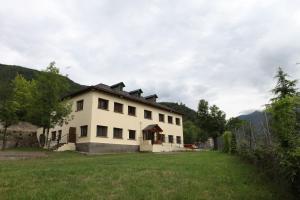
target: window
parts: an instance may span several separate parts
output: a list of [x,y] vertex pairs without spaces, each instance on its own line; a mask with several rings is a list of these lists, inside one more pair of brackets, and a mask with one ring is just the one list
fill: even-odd
[[98,108],[101,109],[108,110],[109,102],[108,100],[99,98],[98,101]]
[[51,140],[54,141],[56,140],[56,131],[52,131],[54,132],[51,132]]
[[85,126],[81,126],[80,128],[81,132],[81,137],[87,137],[88,127],[86,124]]
[[168,123],[173,124],[173,117],[172,116],[168,116]]
[[97,125],[97,137],[107,137],[107,126],[103,126]]
[[130,106],[128,106],[128,115],[135,116],[136,116],[136,107]]
[[181,137],[180,136],[176,136],[176,142],[177,144],[181,144]]
[[83,110],[83,105],[84,101],[83,100],[79,100],[78,102],[77,100],[77,106],[76,111],[80,111]]
[[114,128],[113,131],[113,138],[118,138],[122,139],[122,129],[118,128]]
[[62,132],[62,130],[59,130],[58,133],[58,140],[61,140]]
[[136,131],[134,130],[129,130],[129,139],[131,140],[135,140],[136,136]]
[[121,113],[123,113],[123,104],[117,103],[115,101],[114,106],[114,112]]
[[180,125],[180,118],[176,118],[176,125]]
[[144,118],[147,119],[152,119],[152,112],[147,110],[144,110]]
[[159,120],[160,122],[164,122],[165,121],[165,117],[164,114],[159,114]]
[[168,139],[169,143],[173,143],[173,135],[168,135]]
[[161,140],[164,144],[165,142],[165,134],[161,134]]

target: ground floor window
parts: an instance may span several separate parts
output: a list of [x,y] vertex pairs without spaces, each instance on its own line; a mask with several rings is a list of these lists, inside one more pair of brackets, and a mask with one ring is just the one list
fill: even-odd
[[165,134],[161,134],[161,140],[164,144],[165,142]]
[[173,135],[168,135],[168,139],[169,143],[173,143]]
[[97,137],[107,137],[107,126],[102,126],[98,125],[97,128]]
[[81,126],[80,128],[81,132],[81,137],[87,137],[88,127],[86,124],[85,126]]
[[51,134],[51,140],[54,141],[56,140],[56,131],[52,131]]
[[62,134],[62,130],[59,130],[58,133],[58,140],[61,140]]
[[181,137],[180,136],[176,136],[176,140],[177,144],[181,144]]
[[122,137],[122,129],[118,128],[114,128],[113,131],[113,138],[116,138],[121,139]]
[[136,131],[134,130],[129,130],[129,139],[131,140],[135,140],[136,138]]

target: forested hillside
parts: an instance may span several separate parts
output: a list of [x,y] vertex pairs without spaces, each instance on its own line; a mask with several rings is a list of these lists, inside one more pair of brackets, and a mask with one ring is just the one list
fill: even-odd
[[[36,70],[27,68],[19,66],[14,65],[10,65],[0,64],[0,96],[3,96],[1,95],[1,91],[3,92],[4,90],[2,89],[6,89],[11,87],[11,82],[16,76],[18,74],[22,75],[25,79],[30,80],[34,79],[37,74],[42,72]],[[68,82],[70,87],[68,92],[76,91],[82,87],[83,86],[77,83],[76,83],[68,78],[64,77],[62,78],[66,78]]]
[[184,104],[180,103],[179,105],[179,103],[167,102],[160,102],[160,104],[164,105],[183,114],[183,121],[191,121],[195,123],[196,123],[197,119],[197,115],[196,111],[195,111],[192,109],[188,107]]

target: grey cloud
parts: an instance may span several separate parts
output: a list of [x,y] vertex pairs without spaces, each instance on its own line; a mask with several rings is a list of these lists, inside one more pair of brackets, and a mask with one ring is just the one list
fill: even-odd
[[295,62],[300,62],[299,33],[300,2],[295,0],[287,1],[274,0],[258,1],[258,0],[243,2],[236,0],[229,2],[225,0],[215,1],[204,0],[176,1],[104,0],[98,1],[94,0],[86,2],[61,0],[51,1],[19,1],[15,0],[7,1],[0,1],[0,63],[23,65],[40,69],[53,60],[61,67],[61,71],[77,82],[89,85],[96,84],[101,82],[111,84],[121,81],[125,82],[128,89],[142,88],[146,94],[158,93],[161,101],[182,102],[195,109],[199,99],[204,98],[219,106],[230,116],[238,115],[241,110],[260,109],[263,104],[267,102],[271,95],[269,91],[274,85],[274,76],[277,66],[281,65],[295,78],[300,77],[300,67],[295,66]]

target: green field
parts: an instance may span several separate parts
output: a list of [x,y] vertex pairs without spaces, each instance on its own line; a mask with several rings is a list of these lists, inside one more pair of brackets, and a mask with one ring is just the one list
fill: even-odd
[[142,153],[122,154],[89,156],[70,152],[62,153],[49,153],[49,157],[36,159],[8,161],[0,161],[0,199],[79,199],[83,200],[88,199],[176,199],[180,200],[185,199],[235,199],[239,200],[250,199],[290,199],[291,197],[281,188],[269,181],[252,166],[242,161],[236,157],[216,152],[198,152],[163,154]]

